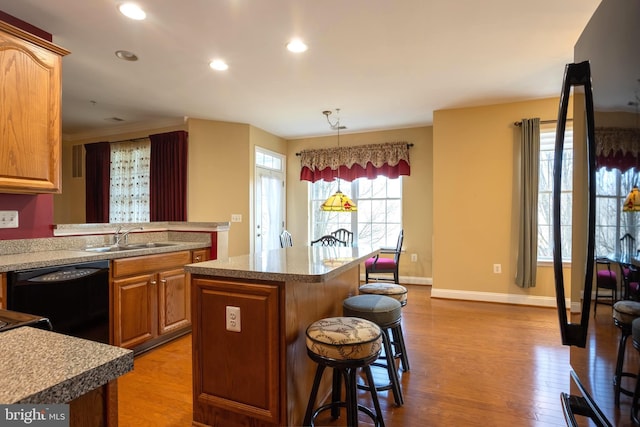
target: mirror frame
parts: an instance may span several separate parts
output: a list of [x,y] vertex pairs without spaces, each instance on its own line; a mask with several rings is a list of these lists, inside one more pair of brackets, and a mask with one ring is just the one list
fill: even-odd
[[[596,198],[595,173],[594,109],[590,65],[588,61],[583,62],[567,64],[565,68],[556,132],[553,187],[552,197],[553,207],[553,262],[557,305],[561,335],[563,345],[586,347],[593,281],[595,230],[595,202]],[[560,232],[560,222],[562,162],[567,113],[571,88],[575,86],[580,86],[584,87],[586,121],[587,175],[588,197],[587,216],[588,226],[586,262],[584,268],[584,283],[580,323],[571,323],[567,318],[564,285],[562,255],[562,238]]]

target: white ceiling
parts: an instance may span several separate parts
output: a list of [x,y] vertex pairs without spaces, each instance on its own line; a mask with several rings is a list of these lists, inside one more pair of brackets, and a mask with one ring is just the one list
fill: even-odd
[[[63,134],[72,139],[102,132],[180,121],[187,117],[247,123],[282,137],[291,138],[332,133],[321,111],[340,107],[341,124],[350,132],[407,127],[432,124],[433,110],[498,103],[559,95],[565,64],[573,60],[573,45],[601,0],[485,0],[186,0],[141,0],[137,2],[148,13],[145,21],[128,20],[117,11],[118,0],[0,0],[0,10],[51,33],[55,43],[73,52],[63,60]],[[294,55],[284,48],[292,37],[302,38],[310,47],[306,53]],[[216,56],[227,60],[230,69],[215,73],[207,64]],[[116,50],[130,50],[139,56],[138,62],[125,62],[113,55]],[[125,121],[114,123],[114,116]]]

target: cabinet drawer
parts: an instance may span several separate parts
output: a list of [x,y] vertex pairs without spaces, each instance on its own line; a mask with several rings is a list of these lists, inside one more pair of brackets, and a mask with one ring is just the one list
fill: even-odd
[[190,251],[175,252],[127,258],[114,260],[112,268],[112,274],[114,278],[136,274],[151,272],[155,272],[176,267],[181,267],[191,262],[191,255]]

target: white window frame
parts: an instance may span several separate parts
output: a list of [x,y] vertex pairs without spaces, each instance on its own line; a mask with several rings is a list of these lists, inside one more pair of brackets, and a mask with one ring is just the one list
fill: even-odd
[[[540,165],[538,195],[538,244],[537,253],[538,261],[544,263],[553,261],[553,245],[552,202],[553,172],[555,152],[555,142],[556,128],[555,124],[540,124]],[[565,130],[563,153],[563,169],[561,189],[561,229],[563,246],[562,250],[563,262],[571,261],[572,203],[573,169],[573,127],[568,123]]]
[[[383,247],[395,247],[399,233],[402,228],[402,177],[391,179],[382,176],[378,178],[387,180],[383,190],[378,186],[379,192],[374,194],[371,181],[366,178],[360,178],[350,182],[340,180],[340,189],[354,201],[359,210],[351,213],[337,212],[324,212],[320,210],[320,205],[339,188],[337,180],[330,182],[318,181],[314,183],[309,183],[309,241],[312,241],[339,228],[346,228],[354,233],[354,242],[360,246]],[[384,221],[376,220],[372,214],[373,210],[384,211]],[[379,193],[384,190],[384,194]]]

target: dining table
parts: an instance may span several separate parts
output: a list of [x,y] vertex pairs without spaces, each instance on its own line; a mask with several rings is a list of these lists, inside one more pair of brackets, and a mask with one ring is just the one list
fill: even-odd
[[[636,289],[632,289],[631,283],[640,283],[640,258],[631,255],[627,253],[614,253],[606,256],[605,258],[612,263],[618,265],[619,271],[622,279],[620,283],[622,299],[631,299],[633,290],[637,293],[640,289],[636,285]],[[636,295],[636,297],[640,297],[640,295]]]

